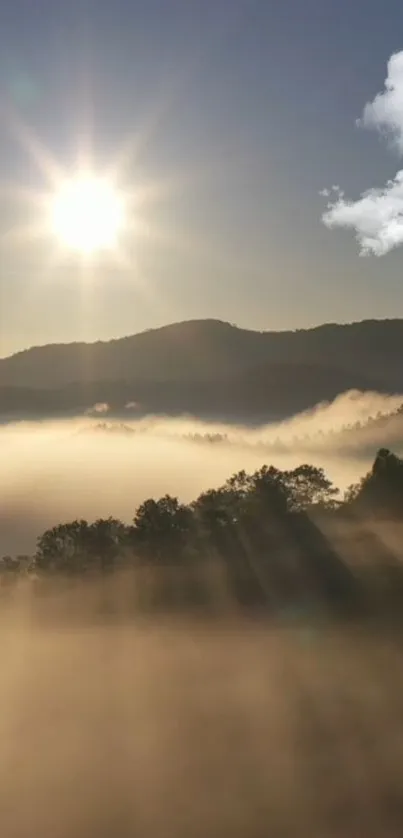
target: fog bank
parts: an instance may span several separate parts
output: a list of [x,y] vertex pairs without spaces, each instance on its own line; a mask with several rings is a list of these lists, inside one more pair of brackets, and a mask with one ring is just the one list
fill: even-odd
[[[144,499],[170,493],[187,502],[195,498],[202,490],[222,484],[232,473],[241,469],[252,471],[266,463],[282,468],[292,468],[304,462],[324,467],[331,479],[342,489],[357,479],[369,468],[377,448],[390,444],[398,454],[403,444],[403,417],[392,414],[403,403],[403,396],[383,397],[377,394],[349,393],[336,399],[331,405],[323,405],[285,422],[255,429],[203,423],[194,419],[165,419],[149,417],[137,422],[129,417],[124,424],[108,419],[104,412],[98,419],[88,416],[73,420],[31,423],[21,422],[0,426],[0,554],[33,552],[36,538],[45,528],[59,522],[80,518],[92,519],[112,515],[127,521],[132,519],[136,508]],[[385,424],[364,424],[379,413],[392,415]],[[364,427],[353,427],[362,422]]]

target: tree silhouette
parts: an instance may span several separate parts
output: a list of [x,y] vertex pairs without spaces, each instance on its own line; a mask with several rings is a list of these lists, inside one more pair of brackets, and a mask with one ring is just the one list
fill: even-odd
[[92,557],[92,564],[103,571],[111,570],[122,555],[127,545],[127,528],[120,520],[110,517],[107,519],[97,519],[90,527],[88,535],[88,548]]
[[60,524],[46,531],[38,540],[34,563],[36,571],[56,571],[70,574],[111,569],[125,545],[127,536],[127,530],[124,524],[115,518],[99,519],[90,525],[86,520],[79,520],[64,524]]
[[158,500],[149,499],[139,506],[134,519],[134,528],[133,535],[134,543],[141,553],[154,562],[163,564],[170,560],[174,559],[178,561],[182,559],[192,530],[193,518],[191,509],[187,506],[180,503],[178,499],[167,494]]
[[[251,474],[243,470],[232,475],[222,486],[205,491],[188,506],[169,494],[157,499],[147,499],[137,508],[131,527],[114,518],[98,519],[92,523],[82,520],[59,524],[47,530],[39,537],[32,567],[39,576],[51,574],[77,575],[92,573],[105,575],[121,566],[146,569],[144,578],[160,579],[161,602],[196,601],[201,590],[202,568],[222,567],[230,595],[239,605],[281,607],[288,602],[319,598],[329,604],[345,605],[357,602],[357,583],[350,567],[340,557],[324,533],[329,522],[363,521],[375,515],[400,519],[403,511],[403,461],[387,449],[380,449],[368,474],[357,484],[348,490],[343,501],[336,500],[338,492],[321,468],[306,464],[287,471],[265,465]],[[16,578],[29,567],[29,561],[20,557],[4,557],[0,564],[3,583]],[[369,535],[366,529],[366,544],[372,543],[380,562],[392,564],[379,542]],[[403,591],[400,581],[401,572],[395,569],[385,575]]]
[[35,569],[39,571],[54,571],[70,573],[81,571],[87,567],[88,561],[89,535],[89,524],[84,520],[77,520],[70,523],[60,524],[46,531],[38,538],[35,559]]
[[283,472],[282,480],[288,494],[289,504],[290,508],[297,511],[306,510],[312,507],[321,507],[325,509],[333,508],[337,503],[336,498],[339,493],[339,491],[326,476],[323,469],[308,464],[304,464],[292,470]]
[[372,469],[368,473],[360,482],[349,487],[345,497],[345,501],[353,511],[370,512],[377,515],[401,515],[403,511],[403,461],[388,449],[383,448],[378,450]]

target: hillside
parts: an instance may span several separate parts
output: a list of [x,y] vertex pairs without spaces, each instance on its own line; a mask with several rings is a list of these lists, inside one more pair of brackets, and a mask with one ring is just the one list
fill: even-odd
[[204,419],[230,422],[235,421],[243,423],[270,421],[292,415],[325,400],[332,400],[340,393],[357,387],[362,390],[378,390],[375,380],[326,367],[291,365],[272,365],[241,372],[237,375],[197,382],[159,381],[105,381],[75,384],[56,389],[44,388],[0,387],[0,415],[18,417],[34,418],[80,414],[97,403],[108,403],[111,413],[120,416],[130,411],[132,415],[158,414],[175,415],[189,414]]
[[292,332],[259,332],[242,329],[220,321],[201,320],[174,324],[110,342],[59,344],[33,348],[0,360],[0,415],[15,413],[38,415],[80,411],[99,401],[109,402],[119,413],[130,400],[139,403],[141,411],[174,414],[186,412],[201,416],[244,419],[286,416],[351,389],[403,392],[403,366],[401,362],[403,342],[403,320],[367,321],[346,325],[331,324]]

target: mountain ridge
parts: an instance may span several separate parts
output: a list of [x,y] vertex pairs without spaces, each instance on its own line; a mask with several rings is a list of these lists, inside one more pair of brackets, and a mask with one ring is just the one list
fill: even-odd
[[363,327],[373,324],[399,324],[403,327],[403,318],[367,318],[340,323],[336,321],[328,321],[313,326],[282,330],[268,329],[262,330],[241,326],[237,324],[217,318],[193,318],[188,320],[176,321],[162,326],[150,327],[135,333],[107,339],[99,339],[91,341],[71,341],[53,342],[42,344],[35,344],[4,356],[0,356],[0,363],[29,353],[51,348],[72,347],[88,347],[109,345],[167,331],[184,327],[202,324],[204,325],[211,324],[249,334],[289,336],[299,334],[316,333],[327,330],[336,329],[349,329],[353,327]]
[[91,343],[50,344],[25,350],[0,360],[0,416],[16,409],[22,413],[47,411],[80,411],[99,401],[113,403],[118,410],[123,410],[127,401],[142,402],[144,412],[223,417],[240,416],[270,418],[288,415],[332,399],[345,390],[374,390],[385,393],[403,393],[403,318],[385,320],[365,320],[350,324],[327,323],[309,329],[275,332],[243,329],[224,321],[210,319],[183,321],[122,338]]

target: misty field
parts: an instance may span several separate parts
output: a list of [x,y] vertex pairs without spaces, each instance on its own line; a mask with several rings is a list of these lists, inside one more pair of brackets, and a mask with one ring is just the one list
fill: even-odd
[[[403,494],[403,461],[387,450],[373,451],[387,428],[392,442],[403,438],[403,419],[394,402],[355,394],[282,425],[253,429],[211,426],[192,420],[96,424],[88,417],[56,423],[14,423],[0,428],[0,556],[4,554],[0,590],[0,835],[9,838],[146,838],[383,838],[403,835],[403,682],[402,653],[403,531],[400,512]],[[354,498],[332,506],[336,491],[323,473],[308,466],[290,473],[264,469],[226,483],[222,508],[213,489],[213,518],[200,516],[205,506],[164,505],[164,493],[173,492],[187,503],[240,468],[259,469],[265,461],[290,470],[302,462],[323,464],[341,491],[373,465]],[[116,515],[131,523],[139,502],[163,494],[158,517],[135,516],[133,528],[108,518],[100,528],[74,518]],[[322,506],[309,505],[304,490],[321,485]],[[169,521],[181,521],[182,529],[158,528],[167,509]],[[118,551],[104,561],[116,523]],[[375,512],[385,498],[391,502],[389,518]],[[374,502],[361,513],[355,504],[361,496]],[[73,522],[55,529],[35,542],[43,529],[67,521]],[[31,556],[9,557],[7,552],[27,551]]]
[[403,827],[403,677],[400,642],[387,631],[323,623],[278,625],[240,619],[203,623],[194,621],[93,624],[38,622],[24,597],[3,613],[0,634],[2,653],[0,787],[0,834],[16,838],[48,838],[125,836],[211,836],[262,838],[269,836],[401,836]]

